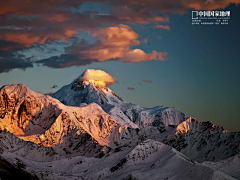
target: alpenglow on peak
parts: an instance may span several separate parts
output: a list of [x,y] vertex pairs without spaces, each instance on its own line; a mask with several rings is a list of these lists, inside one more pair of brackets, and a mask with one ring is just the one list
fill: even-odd
[[78,80],[82,81],[89,80],[94,80],[101,81],[105,82],[106,85],[110,85],[117,82],[113,77],[104,71],[100,70],[90,69],[88,69],[82,73],[78,78]]

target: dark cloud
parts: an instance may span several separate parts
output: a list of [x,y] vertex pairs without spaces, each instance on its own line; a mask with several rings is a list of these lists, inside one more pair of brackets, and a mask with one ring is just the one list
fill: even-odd
[[136,88],[131,87],[127,87],[128,90],[134,90]]
[[10,50],[20,50],[24,48],[24,47],[23,45],[16,42],[8,41],[4,40],[0,40],[0,51],[4,51],[8,52]]
[[144,19],[146,19],[150,17],[154,17],[154,13],[152,12],[160,12],[169,14],[170,13],[175,13],[173,14],[181,13],[179,14],[188,13],[189,9],[202,10],[211,10],[220,9],[224,8],[228,6],[232,3],[239,4],[240,2],[239,0],[217,0],[213,1],[199,0],[180,0],[182,1],[174,0],[153,0],[149,1],[143,0],[123,0],[119,1],[113,0],[109,0],[110,4],[115,7],[119,9],[124,9],[124,7],[127,11],[125,16],[123,11],[119,11],[115,10],[119,17],[130,17],[127,19],[133,19],[137,17],[141,20],[142,18],[140,17],[144,17]]
[[88,65],[94,62],[98,62],[97,60],[91,59],[80,59],[82,58],[78,56],[80,55],[74,54],[63,54],[59,56],[53,56],[49,58],[44,59],[36,61],[35,62],[35,63],[40,64],[53,68],[61,68],[73,66],[73,65],[78,66],[83,66]]
[[0,58],[0,73],[4,72],[8,72],[13,69],[18,68],[24,70],[27,68],[32,67],[33,67],[32,63],[22,59],[18,59],[13,57],[3,57],[5,58]]
[[149,79],[144,80],[142,79],[143,82],[148,83],[152,83],[152,80],[147,80]]
[[13,69],[18,68],[23,70],[30,67],[33,67],[32,62],[29,61],[29,59],[25,58],[25,56],[21,54],[18,54],[17,56],[16,51],[23,49],[21,48],[23,47],[19,44],[14,42],[8,41],[0,41],[0,73],[4,72],[8,72]]
[[50,88],[55,88],[59,86],[56,85],[54,85]]
[[61,40],[66,42],[81,30],[85,30],[85,31],[99,27],[102,27],[103,24],[112,25],[118,24],[120,21],[116,17],[108,15],[92,14],[97,12],[82,13],[67,11],[53,9],[55,10],[44,14],[45,11],[38,15],[26,16],[20,16],[14,15],[8,12],[7,14],[0,14],[0,40],[12,41],[23,45],[26,47],[30,47],[33,43],[42,44],[56,40]]
[[[50,0],[52,1],[47,0],[43,0],[39,1],[35,0],[20,0],[22,1],[16,0],[12,0],[10,1],[2,1],[1,3],[0,10],[0,14],[9,13],[10,13],[16,16],[27,16],[45,14],[50,14],[56,12],[60,9],[66,11],[71,9],[69,8],[77,8],[84,3],[89,2],[88,0],[80,0],[82,1],[76,0],[61,0],[60,2],[57,0]],[[106,1],[104,0],[97,0],[98,3]]]
[[[134,6],[133,7],[124,5],[119,5],[121,6],[116,6],[114,7],[110,10],[111,14],[117,17],[126,23],[135,23],[148,24],[152,22],[158,22],[165,23],[169,21],[169,19],[167,15],[163,16],[158,13],[153,13],[145,8],[138,7]],[[111,2],[114,4],[115,4],[113,1]]]

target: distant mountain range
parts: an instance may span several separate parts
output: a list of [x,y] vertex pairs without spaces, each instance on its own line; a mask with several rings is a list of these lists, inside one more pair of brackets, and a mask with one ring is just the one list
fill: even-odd
[[[19,173],[25,179],[117,179],[121,180],[140,179],[170,179],[174,180],[217,179],[240,179],[240,132],[229,132],[220,127],[209,122],[202,122],[190,117],[176,109],[162,106],[151,108],[145,108],[126,102],[106,86],[107,82],[98,76],[94,70],[86,70],[70,84],[63,87],[53,94],[43,95],[35,92],[21,84],[3,86],[0,91],[0,162],[8,165],[0,166],[0,179],[15,179],[13,172]],[[101,74],[106,73],[98,70]]]

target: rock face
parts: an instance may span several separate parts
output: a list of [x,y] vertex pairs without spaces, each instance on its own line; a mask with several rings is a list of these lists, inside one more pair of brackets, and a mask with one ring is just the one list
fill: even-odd
[[[209,122],[200,122],[174,108],[159,106],[152,108],[145,108],[126,102],[107,87],[104,81],[82,78],[89,77],[89,71],[87,77],[84,73],[71,83],[50,96],[37,93],[21,84],[3,86],[0,90],[0,155],[12,164],[10,170],[14,167],[29,173],[40,179],[168,179],[228,179],[239,178],[238,168],[224,169],[220,162],[227,164],[226,158],[235,164],[239,164],[237,157],[240,151],[240,133],[229,132]],[[216,169],[221,168],[221,172]],[[204,161],[212,161],[207,163]]]
[[[0,91],[0,111],[1,125],[1,129],[6,129],[12,132],[16,133],[23,134],[23,130],[25,129],[31,119],[33,123],[33,118],[36,114],[36,112],[40,111],[43,109],[48,112],[49,110],[55,108],[51,106],[51,101],[49,101],[42,95],[29,90],[28,88],[21,84],[18,85],[10,85],[2,87]],[[46,122],[41,122],[40,125],[41,127],[46,129],[53,121],[54,117],[46,117],[44,118],[48,121]],[[56,116],[57,114],[52,113],[51,116]],[[41,114],[37,114],[37,116],[41,117]]]

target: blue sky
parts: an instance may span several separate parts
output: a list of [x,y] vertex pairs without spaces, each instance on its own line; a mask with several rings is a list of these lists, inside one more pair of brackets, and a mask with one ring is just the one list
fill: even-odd
[[[24,14],[21,7],[11,10],[10,5],[6,4],[6,11],[0,10],[1,15],[0,32],[5,35],[0,37],[0,85],[22,83],[34,91],[43,93],[54,92],[63,86],[71,82],[87,69],[102,69],[117,79],[119,83],[113,84],[110,88],[128,102],[134,103],[146,107],[153,107],[159,105],[164,105],[170,107],[175,107],[181,111],[201,121],[208,121],[222,126],[229,131],[240,131],[240,73],[239,69],[240,65],[239,59],[240,55],[240,26],[239,21],[240,15],[239,6],[219,1],[214,1],[208,6],[201,1],[195,1],[202,8],[213,10],[217,7],[232,11],[228,25],[191,25],[191,11],[193,6],[190,2],[184,0],[181,6],[170,6],[171,2],[163,7],[161,3],[153,7],[146,1],[144,6],[123,1],[119,4],[109,1],[101,3],[73,4],[64,5],[71,10],[67,13],[59,12],[59,8],[50,15],[42,9],[31,9]],[[98,54],[90,57],[89,52],[100,53],[96,50],[110,47],[108,57],[115,57],[111,50],[115,48],[119,50],[124,47],[127,54],[120,55],[116,58],[104,58]],[[140,59],[132,57],[128,53],[135,49],[141,49],[143,53]],[[41,24],[36,24],[31,20],[43,14],[47,16],[41,16]],[[16,19],[24,22],[19,31]],[[156,57],[153,51],[159,53],[167,52],[165,59],[160,53]],[[111,39],[105,37],[111,33],[118,38]],[[121,14],[120,7],[126,10],[126,14]],[[155,27],[162,24],[162,28]],[[18,35],[13,37],[12,32]],[[55,7],[53,3],[49,8]],[[38,4],[32,4],[33,8]],[[128,87],[134,89],[129,91]],[[55,84],[58,87],[52,88]],[[44,22],[48,16],[48,21]],[[125,24],[121,28],[120,24]],[[27,30],[27,26],[32,27]],[[95,22],[96,15],[98,19]],[[7,28],[11,24],[13,26]]]

